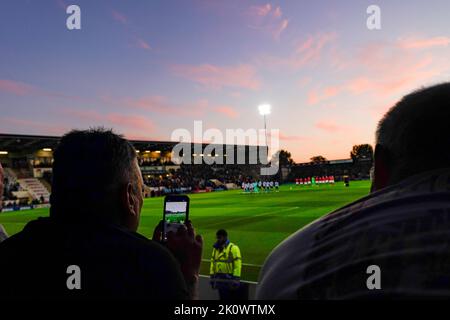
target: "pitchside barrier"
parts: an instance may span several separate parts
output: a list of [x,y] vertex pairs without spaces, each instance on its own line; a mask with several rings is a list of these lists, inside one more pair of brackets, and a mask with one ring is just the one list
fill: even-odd
[[[48,204],[37,204],[21,206],[18,205],[13,207],[3,207],[3,208],[0,212],[9,212],[18,211],[29,210],[39,208],[50,208],[50,204],[46,203]],[[8,204],[7,202],[6,204]]]
[[[217,290],[212,289],[210,282],[210,276],[200,275],[199,282],[199,300],[219,300],[219,295]],[[244,291],[249,300],[255,300],[255,295],[256,287],[257,283],[249,281],[241,281],[242,290]],[[226,282],[227,280],[215,280],[218,281],[222,281]]]

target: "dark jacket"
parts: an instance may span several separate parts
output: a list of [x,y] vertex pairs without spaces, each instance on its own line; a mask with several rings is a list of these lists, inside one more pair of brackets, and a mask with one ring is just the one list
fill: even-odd
[[[0,298],[16,298],[31,297],[69,299],[111,298],[128,299],[132,298],[155,299],[188,299],[188,292],[178,264],[170,252],[161,245],[138,234],[115,225],[80,224],[57,222],[50,218],[40,218],[27,224],[23,230],[0,244]],[[66,282],[73,273],[67,273],[67,268],[73,264],[80,268],[81,289],[68,289]]]

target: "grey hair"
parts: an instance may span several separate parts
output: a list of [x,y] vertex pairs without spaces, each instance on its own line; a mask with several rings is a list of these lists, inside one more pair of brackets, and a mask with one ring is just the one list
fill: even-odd
[[376,143],[389,152],[393,172],[392,183],[418,173],[439,168],[450,167],[450,83],[444,83],[415,91],[404,97],[384,115],[378,125],[376,133]]

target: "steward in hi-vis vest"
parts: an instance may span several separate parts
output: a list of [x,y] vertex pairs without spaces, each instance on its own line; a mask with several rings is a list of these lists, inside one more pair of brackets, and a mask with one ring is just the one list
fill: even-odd
[[210,271],[211,283],[213,289],[218,289],[221,300],[225,300],[234,299],[234,296],[237,292],[240,286],[240,282],[242,263],[242,259],[239,247],[228,240],[226,231],[222,229],[216,232],[217,242],[214,244],[211,259]]

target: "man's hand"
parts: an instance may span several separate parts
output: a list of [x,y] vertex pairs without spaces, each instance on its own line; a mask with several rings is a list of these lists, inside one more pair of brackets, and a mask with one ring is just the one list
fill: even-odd
[[[188,287],[197,286],[202,254],[203,242],[201,235],[196,235],[193,227],[191,221],[187,221],[184,225],[180,226],[177,232],[169,232],[167,235],[167,239],[166,246],[174,255],[179,262],[181,269]],[[162,222],[156,227],[154,234],[153,239],[157,241],[162,241]],[[192,296],[196,296],[196,292],[192,292]]]
[[199,235],[195,235],[195,231],[190,221],[187,221],[186,224],[181,226],[176,233],[170,231],[167,235],[167,246],[173,253],[180,263],[182,272],[187,280],[191,280],[194,276],[198,277],[201,262],[203,243],[203,238]]
[[154,241],[156,241],[160,243],[163,243],[163,225],[164,221],[162,220],[160,220],[160,221],[156,227],[155,227],[152,239]]

